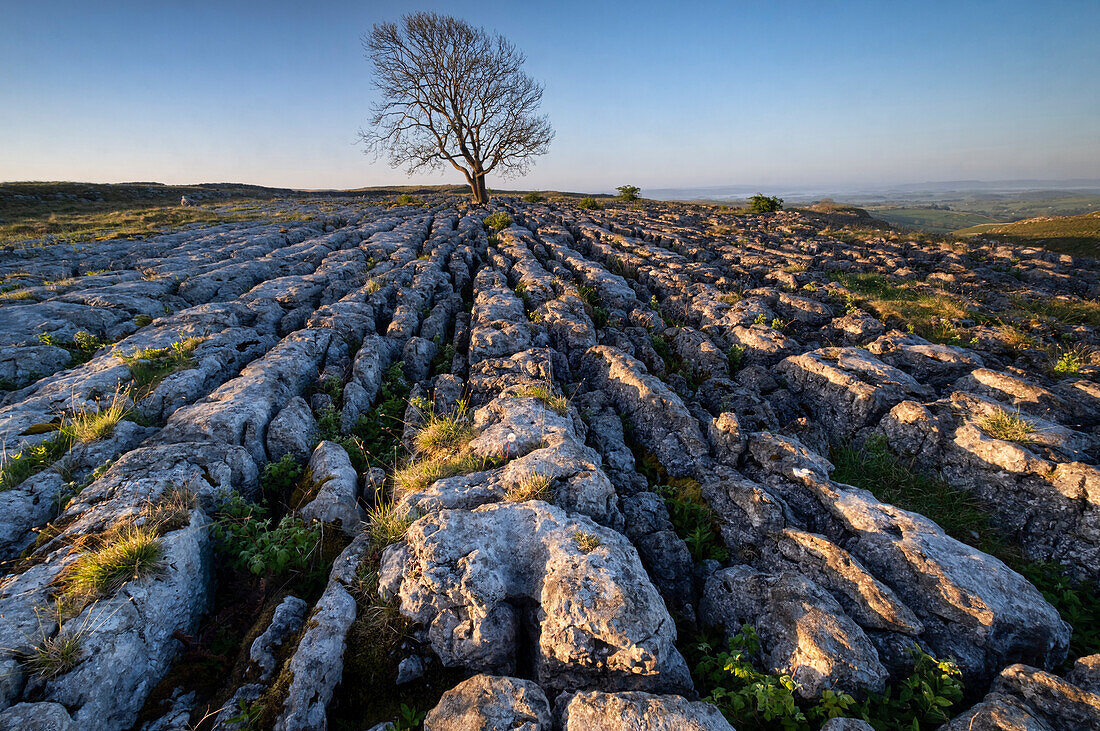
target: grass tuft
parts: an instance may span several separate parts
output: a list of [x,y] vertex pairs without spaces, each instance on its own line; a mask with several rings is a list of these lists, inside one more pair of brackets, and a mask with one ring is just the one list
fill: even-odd
[[556,413],[563,416],[568,413],[570,405],[570,400],[566,397],[562,395],[556,395],[548,385],[528,385],[516,391],[515,395],[519,397],[527,397],[534,398],[540,401],[550,409]]
[[602,545],[602,539],[597,535],[583,531],[578,530],[573,533],[573,538],[579,549],[585,553],[589,553]]
[[73,669],[82,658],[83,648],[80,634],[76,634],[63,631],[52,637],[44,637],[22,655],[21,661],[33,674],[45,679],[53,679]]
[[1001,409],[997,409],[991,414],[978,418],[975,423],[987,435],[995,439],[1025,444],[1033,441],[1032,436],[1036,431],[1035,426],[1025,420],[1017,413],[1013,414]]
[[64,594],[75,599],[92,598],[113,593],[130,581],[151,573],[158,569],[163,561],[164,549],[158,533],[152,526],[138,526],[127,524],[109,533],[98,548],[81,556],[64,574],[61,579]]
[[62,436],[71,442],[80,443],[87,443],[110,437],[116,426],[130,411],[129,406],[128,391],[119,389],[113,396],[109,405],[96,411],[90,411],[82,409],[73,414],[69,421],[61,426],[59,430]]
[[537,474],[526,475],[506,490],[505,499],[510,502],[523,502],[531,500],[545,500],[553,480],[552,476]]
[[130,370],[136,394],[135,401],[149,396],[165,378],[174,373],[194,367],[196,363],[192,356],[193,352],[206,339],[197,337],[190,337],[163,348],[146,348],[127,355],[119,355]]

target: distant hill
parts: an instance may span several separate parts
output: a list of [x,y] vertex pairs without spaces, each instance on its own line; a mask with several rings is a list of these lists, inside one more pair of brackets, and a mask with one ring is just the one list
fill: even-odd
[[1016,245],[1038,246],[1059,252],[1100,258],[1100,211],[1074,216],[1045,216],[1009,223],[989,223],[976,225],[956,230],[955,234],[961,236],[980,236]]

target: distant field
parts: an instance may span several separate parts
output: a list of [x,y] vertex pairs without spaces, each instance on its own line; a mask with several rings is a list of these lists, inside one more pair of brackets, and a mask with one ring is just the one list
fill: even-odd
[[1055,251],[1077,255],[1100,257],[1100,211],[1076,216],[1035,218],[1009,223],[995,223],[976,225],[955,231],[955,235],[964,236],[980,235],[1015,245],[1039,246]]
[[902,207],[896,208],[884,207],[882,208],[868,208],[868,212],[874,217],[895,225],[923,230],[935,233],[949,233],[958,229],[988,223],[995,223],[996,219],[982,213],[924,208],[910,208]]

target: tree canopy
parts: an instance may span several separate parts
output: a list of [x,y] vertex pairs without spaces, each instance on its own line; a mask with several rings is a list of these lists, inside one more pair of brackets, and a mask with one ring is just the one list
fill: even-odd
[[369,127],[359,133],[369,152],[387,156],[392,167],[406,166],[408,173],[441,168],[449,164],[464,175],[477,203],[488,202],[485,176],[494,172],[504,177],[526,173],[535,158],[546,153],[554,134],[547,117],[538,113],[544,88],[521,70],[526,56],[500,34],[492,34],[456,18],[429,12],[417,12],[403,16],[399,23],[378,23],[362,39],[366,54],[374,69],[374,82],[381,96],[373,107]]

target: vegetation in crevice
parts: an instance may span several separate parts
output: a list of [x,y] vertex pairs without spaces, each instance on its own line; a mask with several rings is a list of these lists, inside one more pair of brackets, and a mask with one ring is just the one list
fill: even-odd
[[848,694],[827,689],[814,701],[807,701],[797,696],[798,684],[790,675],[769,673],[759,669],[762,663],[760,641],[753,627],[745,624],[728,642],[728,650],[713,636],[703,635],[687,650],[688,659],[694,670],[693,676],[705,700],[715,705],[736,729],[751,731],[763,731],[778,728],[799,731],[816,729],[833,717],[852,717],[867,721],[878,731],[918,731],[937,728],[953,716],[954,706],[964,698],[959,668],[952,661],[935,659],[915,646],[911,650],[914,666],[909,676],[897,683],[887,686],[882,693],[870,693],[860,702]]
[[196,363],[192,355],[195,350],[205,339],[197,337],[189,337],[162,348],[147,348],[136,350],[129,354],[118,354],[129,368],[135,393],[134,400],[138,401],[150,395],[163,380],[174,373],[195,367]]
[[1068,668],[1076,658],[1100,652],[1100,593],[1092,582],[1074,580],[1066,568],[1055,563],[1026,559],[1021,547],[1004,536],[993,523],[992,510],[974,495],[939,478],[919,470],[913,461],[904,460],[890,452],[882,438],[870,438],[861,448],[850,444],[834,445],[830,452],[830,459],[836,467],[832,480],[869,490],[880,500],[923,515],[937,523],[950,536],[997,558],[1022,575],[1037,588],[1073,629],[1069,654],[1063,668]]

